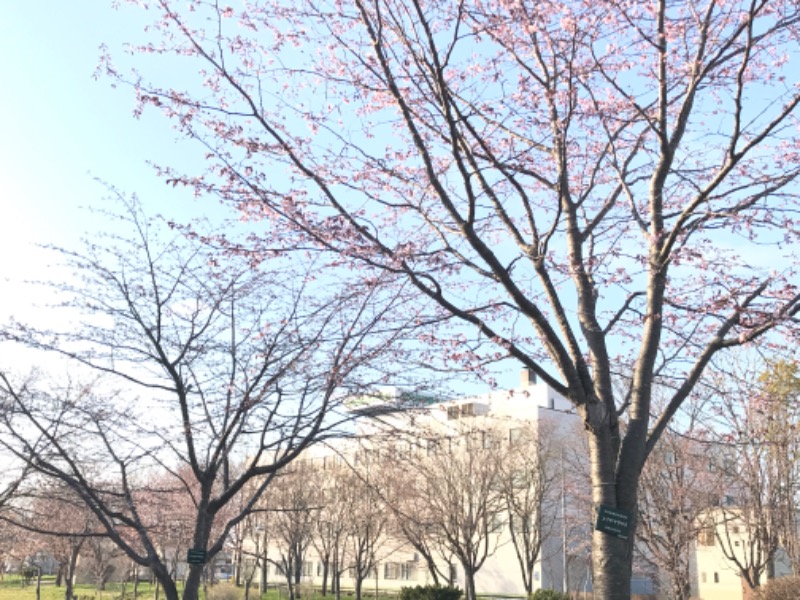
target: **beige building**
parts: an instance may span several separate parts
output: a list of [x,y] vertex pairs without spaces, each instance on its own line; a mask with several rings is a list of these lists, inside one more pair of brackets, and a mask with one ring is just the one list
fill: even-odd
[[768,581],[770,572],[774,578],[791,575],[791,569],[784,553],[780,549],[771,562],[755,538],[751,535],[745,519],[741,518],[741,513],[733,506],[725,506],[713,510],[705,517],[707,525],[701,532],[693,548],[693,597],[699,600],[746,600],[751,597],[750,588],[740,573],[742,568],[759,569],[762,573],[760,580],[762,585]]

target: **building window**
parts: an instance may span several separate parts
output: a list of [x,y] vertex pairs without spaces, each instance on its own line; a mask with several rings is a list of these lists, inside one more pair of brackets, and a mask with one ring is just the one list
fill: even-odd
[[304,561],[302,565],[302,575],[308,577],[313,576],[314,566],[313,561]]
[[400,564],[395,562],[388,562],[384,564],[384,579],[390,580],[394,580],[400,578]]
[[719,574],[720,573],[716,572],[714,574],[714,583],[719,583],[720,579],[719,578]]
[[715,535],[713,527],[707,526],[701,530],[699,534],[698,541],[699,545],[706,546],[715,546]]
[[548,407],[550,409],[554,409],[555,403],[554,397],[553,399],[552,396],[549,400]]
[[672,466],[676,464],[676,457],[675,452],[671,450],[667,450],[664,455],[665,464],[669,466]]
[[416,580],[416,565],[410,562],[406,562],[401,564],[400,573],[400,578],[403,580]]
[[701,575],[701,581],[702,583],[706,583],[707,581],[707,577],[706,572],[702,572]]
[[323,572],[323,564],[320,560],[318,563],[317,561],[317,576],[322,576]]
[[447,416],[448,420],[459,419],[460,415],[460,406],[451,406],[447,408]]
[[522,438],[523,432],[524,430],[521,428],[513,428],[509,430],[509,444],[512,446],[519,444]]

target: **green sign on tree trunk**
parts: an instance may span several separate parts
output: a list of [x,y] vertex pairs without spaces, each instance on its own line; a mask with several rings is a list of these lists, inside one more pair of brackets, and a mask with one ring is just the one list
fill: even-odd
[[621,509],[600,505],[598,509],[597,518],[595,526],[596,530],[612,535],[622,539],[628,539],[630,529],[631,519],[631,514]]
[[204,564],[206,561],[207,554],[206,550],[200,549],[188,549],[187,564]]

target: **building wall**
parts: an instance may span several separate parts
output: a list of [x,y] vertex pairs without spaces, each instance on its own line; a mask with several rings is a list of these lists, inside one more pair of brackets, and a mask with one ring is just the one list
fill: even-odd
[[[743,522],[735,520],[736,509],[728,508],[715,510],[708,516],[709,522],[714,523],[713,530],[710,526],[700,535],[693,548],[693,568],[694,584],[693,595],[700,600],[732,600],[747,599],[750,590],[739,574],[736,563],[726,558],[719,541],[718,537],[725,539],[726,548],[733,551],[742,564],[747,564],[746,555],[749,551],[747,529]],[[781,577],[791,575],[791,568],[784,552],[779,550],[773,562],[774,577]],[[766,569],[760,580],[763,585],[768,579]]]
[[[343,446],[331,453],[371,452],[388,438],[393,443],[404,443],[403,436],[412,439],[421,432],[440,431],[444,435],[460,426],[495,432],[502,444],[512,444],[513,430],[535,428],[543,435],[555,436],[563,434],[576,426],[578,419],[567,400],[543,383],[536,383],[527,373],[523,373],[519,387],[513,390],[501,390],[482,395],[434,404],[413,410],[381,411],[380,420],[362,416],[356,423],[357,437],[362,440],[361,449]],[[512,541],[507,517],[495,533],[490,534],[492,553],[476,575],[477,593],[525,595],[519,564]],[[407,545],[396,539],[386,538],[378,551],[379,566],[375,575],[364,582],[365,589],[396,589],[411,585],[425,585],[432,582],[424,561]],[[534,580],[534,589],[562,589],[564,556],[561,530],[557,520],[561,518],[561,501],[551,501],[547,520],[556,523],[544,541]],[[303,580],[306,584],[317,586],[322,584],[318,557],[311,546],[306,557],[307,566]],[[464,587],[464,574],[460,563],[454,566],[455,584]],[[321,465],[326,460],[325,453],[318,449],[308,454],[310,459]],[[570,571],[577,577],[578,570],[585,574],[585,560],[573,561]],[[272,565],[269,578],[275,583],[283,579]],[[353,586],[353,580],[346,572],[341,583],[343,588]],[[415,452],[424,452],[424,445],[418,441]],[[364,402],[358,402],[359,410],[363,410]],[[442,563],[441,570],[447,572],[447,565]]]

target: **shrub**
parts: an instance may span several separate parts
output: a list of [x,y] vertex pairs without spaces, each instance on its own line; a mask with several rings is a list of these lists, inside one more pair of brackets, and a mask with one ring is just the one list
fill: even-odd
[[540,589],[535,592],[531,595],[531,600],[570,600],[570,595],[559,591],[546,589]]
[[244,597],[244,590],[236,587],[236,586],[230,583],[220,583],[208,588],[206,596],[207,600],[242,600]]
[[401,588],[400,596],[400,600],[459,600],[463,592],[458,587],[449,587],[437,585],[433,585],[421,586],[419,585],[414,587],[405,587]]
[[794,576],[784,577],[771,580],[766,584],[758,589],[755,597],[759,600],[797,600],[800,589],[800,577]]

